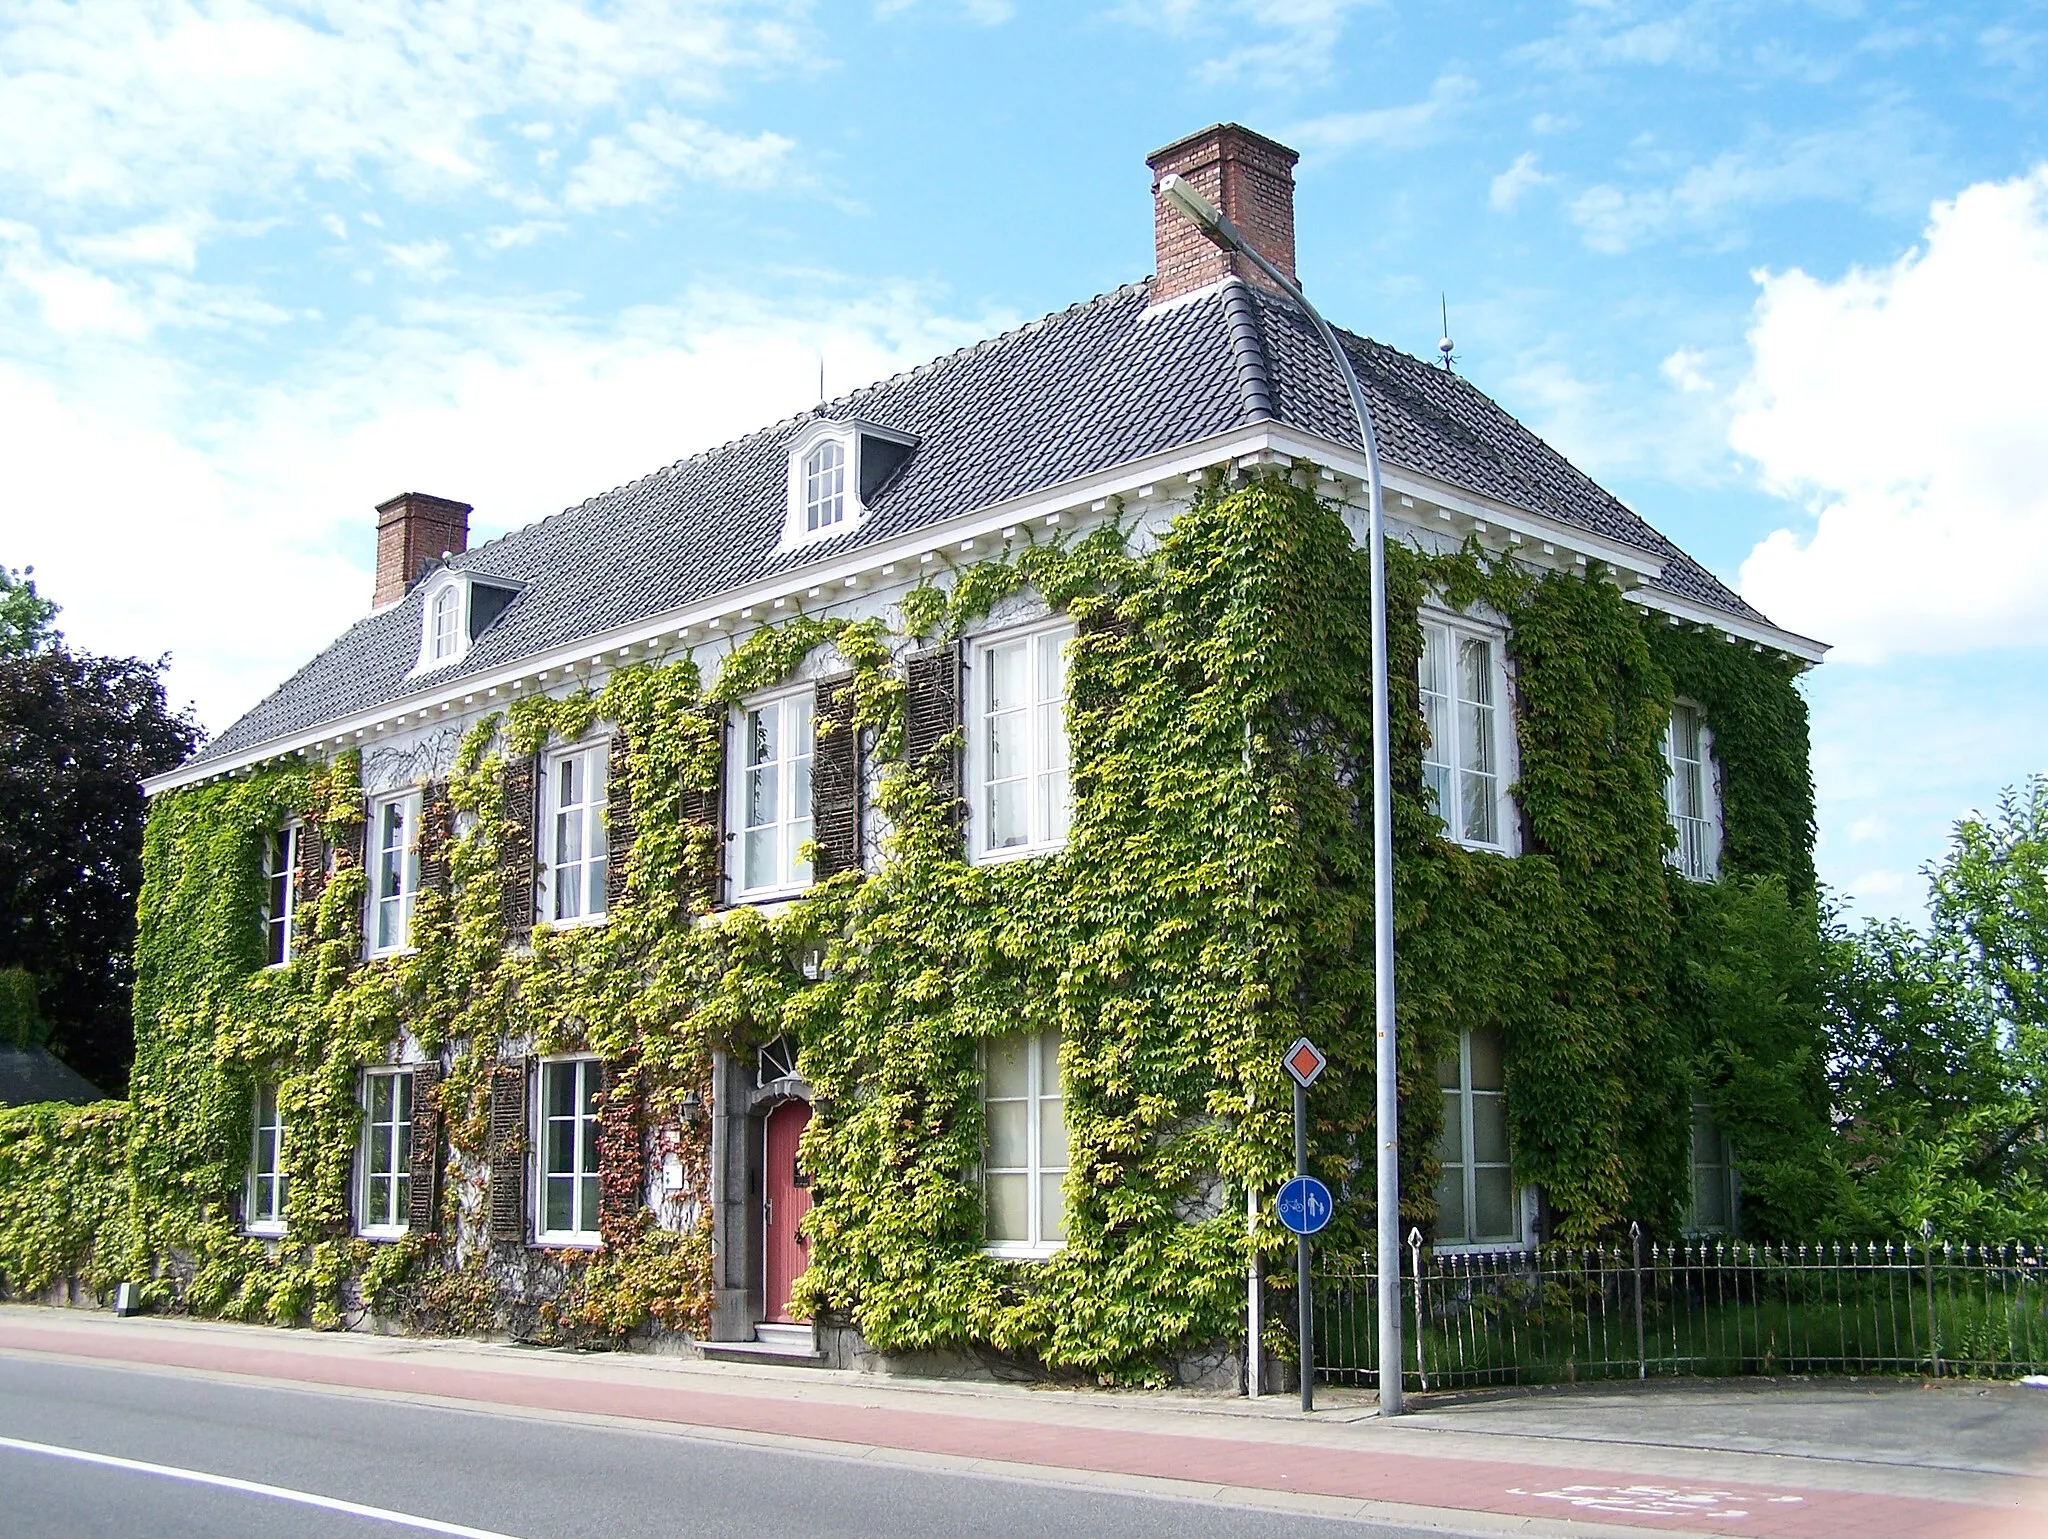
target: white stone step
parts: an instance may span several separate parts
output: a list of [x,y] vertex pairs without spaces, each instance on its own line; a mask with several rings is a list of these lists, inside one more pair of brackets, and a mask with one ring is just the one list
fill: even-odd
[[763,1346],[795,1355],[809,1356],[816,1351],[813,1328],[810,1324],[783,1324],[762,1322],[755,1326],[755,1340]]

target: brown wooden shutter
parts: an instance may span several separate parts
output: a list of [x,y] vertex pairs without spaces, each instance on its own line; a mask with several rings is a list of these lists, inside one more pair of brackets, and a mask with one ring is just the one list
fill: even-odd
[[861,867],[861,758],[853,675],[848,675],[819,684],[814,714],[813,801],[813,835],[817,850],[815,873],[820,880]]
[[705,829],[709,837],[701,858],[686,875],[692,893],[706,909],[722,907],[725,899],[725,823],[728,729],[727,713],[723,706],[707,703],[702,713],[716,741],[716,754],[711,786],[683,785],[681,796],[681,812],[684,822]]
[[452,889],[448,850],[453,837],[453,808],[446,781],[433,781],[426,786],[422,795],[418,846],[420,885],[422,890],[446,894]]
[[535,923],[537,867],[536,862],[539,780],[538,759],[529,756],[511,762],[504,769],[502,810],[506,824],[499,853],[502,920],[507,942],[514,945],[527,944]]
[[911,655],[906,661],[905,750],[909,765],[926,776],[943,797],[957,803],[960,795],[960,771],[957,750],[945,745],[959,727],[961,716],[959,649],[955,644]]
[[326,840],[318,826],[309,822],[300,824],[297,830],[294,857],[293,929],[292,946],[295,955],[310,947],[317,938],[317,920],[319,904],[327,884],[329,852]]
[[600,1065],[598,1162],[600,1182],[599,1228],[608,1244],[632,1223],[645,1205],[646,1174],[638,1089],[638,1074],[631,1066]]
[[607,836],[606,905],[608,911],[616,909],[626,897],[628,864],[637,833],[632,793],[631,741],[623,725],[615,734],[609,747],[607,797],[605,816]]
[[489,1166],[489,1222],[492,1241],[524,1245],[528,1239],[527,1204],[527,1104],[529,1072],[525,1063],[496,1065],[490,1073]]
[[411,1234],[427,1236],[437,1235],[439,1225],[439,1187],[442,1168],[441,1143],[443,1120],[439,1094],[442,1070],[438,1061],[418,1064],[413,1071],[412,1108],[408,1204],[408,1226]]

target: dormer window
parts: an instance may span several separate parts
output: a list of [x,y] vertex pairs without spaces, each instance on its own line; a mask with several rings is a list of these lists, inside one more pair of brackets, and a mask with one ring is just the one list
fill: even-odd
[[444,566],[424,579],[417,591],[421,597],[421,640],[419,658],[412,673],[423,674],[449,666],[465,657],[474,641],[492,627],[522,591],[520,584]]
[[442,587],[435,595],[430,612],[427,652],[429,664],[444,662],[455,658],[461,649],[461,633],[463,586],[454,582]]
[[780,550],[793,550],[809,542],[843,535],[857,527],[878,498],[885,496],[919,445],[915,436],[857,419],[838,420],[819,417],[801,430],[789,446],[788,511]]
[[843,522],[846,516],[845,497],[845,447],[839,440],[831,439],[817,445],[804,458],[805,508],[806,532],[815,533]]

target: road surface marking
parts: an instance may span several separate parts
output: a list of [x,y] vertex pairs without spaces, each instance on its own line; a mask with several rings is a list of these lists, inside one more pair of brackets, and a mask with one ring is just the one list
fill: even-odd
[[264,1483],[71,1448],[0,1436],[0,1447],[266,1497],[460,1539],[513,1539],[499,1532],[409,1514]]
[[1646,1484],[1615,1486],[1574,1484],[1552,1489],[1530,1491],[1511,1487],[1508,1494],[1563,1501],[1577,1508],[1616,1513],[1667,1516],[1701,1516],[1737,1520],[1749,1516],[1749,1509],[1757,1505],[1798,1504],[1804,1499],[1794,1496],[1770,1496],[1719,1489],[1688,1489]]

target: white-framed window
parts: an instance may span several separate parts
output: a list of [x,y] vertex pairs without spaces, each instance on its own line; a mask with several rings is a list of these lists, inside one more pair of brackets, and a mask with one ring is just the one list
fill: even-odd
[[262,917],[265,941],[265,960],[267,966],[281,966],[292,959],[292,929],[295,907],[295,870],[299,833],[297,825],[288,825],[267,834],[264,841],[262,874],[264,886]]
[[450,581],[433,595],[428,617],[427,660],[429,665],[454,659],[461,651],[462,632],[463,586]]
[[1738,1188],[1731,1140],[1715,1120],[1711,1109],[1703,1099],[1694,1099],[1691,1124],[1691,1192],[1683,1229],[1692,1234],[1734,1234],[1738,1209]]
[[830,529],[845,521],[847,510],[847,447],[834,437],[818,443],[804,455],[802,463],[804,519],[806,533],[813,533]]
[[997,637],[976,644],[969,670],[969,773],[975,801],[971,826],[974,853],[981,858],[1003,858],[1058,849],[1067,842],[1070,812],[1069,748],[1066,727],[1067,649],[1075,634],[1072,625],[1061,625]]
[[358,1212],[358,1232],[367,1237],[397,1237],[408,1229],[414,1073],[410,1068],[369,1069],[364,1076],[364,1120]]
[[278,1086],[272,1082],[258,1083],[254,1093],[252,1141],[245,1204],[245,1229],[252,1234],[277,1235],[284,1234],[288,1179],[283,1162],[285,1126],[281,1111]]
[[1437,1073],[1444,1118],[1438,1151],[1442,1166],[1437,1192],[1439,1214],[1435,1241],[1441,1246],[1519,1243],[1524,1236],[1519,1202],[1511,1171],[1501,1037],[1494,1031],[1480,1030],[1461,1033],[1458,1050],[1439,1060]]
[[546,1058],[539,1064],[537,1110],[538,1239],[542,1244],[589,1245],[599,1243],[599,1097],[603,1068],[596,1057]]
[[607,901],[608,835],[605,822],[609,769],[609,745],[601,742],[560,750],[546,758],[542,816],[544,832],[543,861],[538,897],[541,919],[561,926],[603,917]]
[[1060,1070],[1061,1034],[1056,1028],[989,1039],[983,1046],[984,1161],[983,1180],[987,1249],[994,1254],[1040,1257],[1058,1249],[1065,1239],[1063,1184],[1069,1161]]
[[1673,866],[1690,880],[1706,882],[1717,879],[1721,837],[1719,797],[1714,768],[1711,734],[1700,708],[1692,702],[1676,701],[1665,737],[1665,753],[1669,774],[1667,782],[1667,810],[1677,841],[1668,858]]
[[814,691],[807,689],[743,706],[736,715],[739,744],[733,786],[732,823],[741,846],[733,879],[736,895],[744,901],[801,891],[812,883],[812,867],[801,851],[813,839],[812,776],[814,749]]
[[369,836],[371,889],[368,929],[370,955],[388,955],[408,948],[411,913],[419,884],[417,829],[421,796],[415,791],[379,798],[371,803]]
[[1423,756],[1423,781],[1432,794],[1448,837],[1478,849],[1508,850],[1512,823],[1506,798],[1508,781],[1504,761],[1504,650],[1497,636],[1426,618],[1420,669],[1421,702],[1429,737]]

